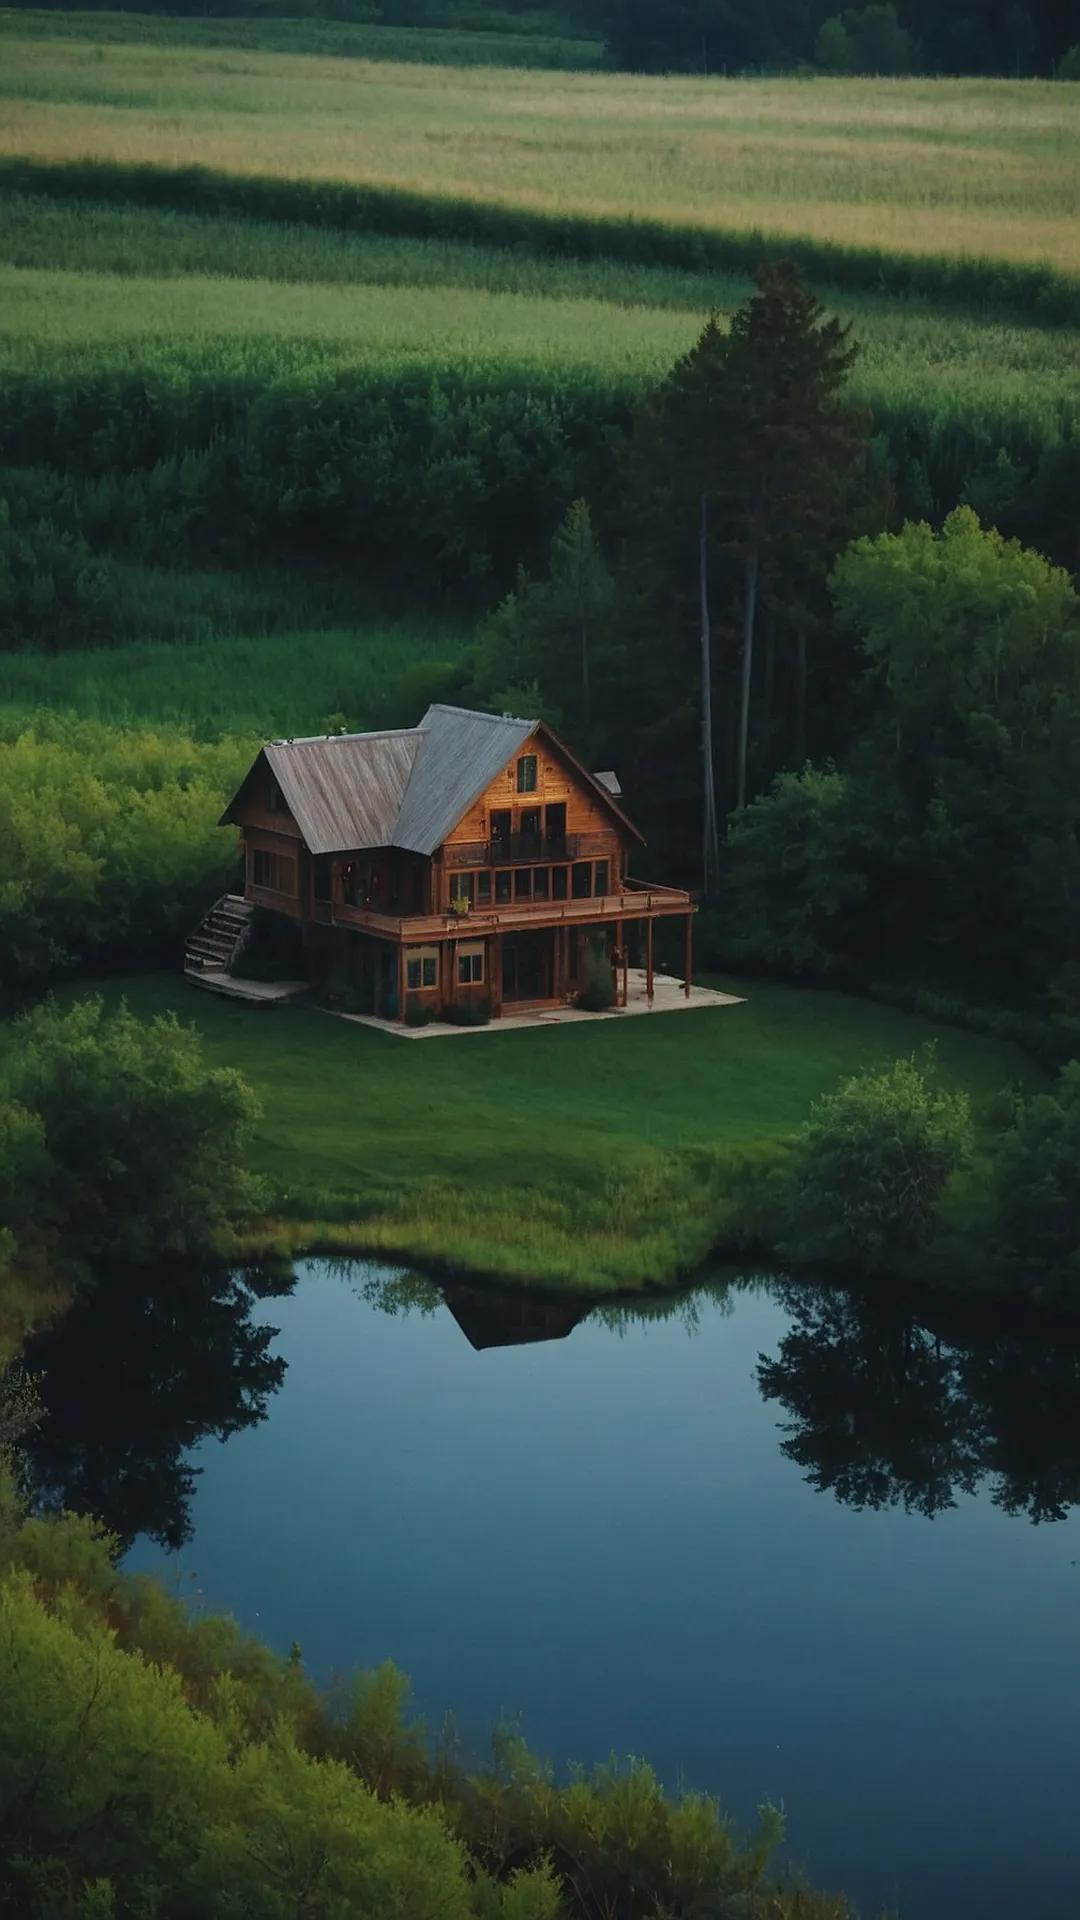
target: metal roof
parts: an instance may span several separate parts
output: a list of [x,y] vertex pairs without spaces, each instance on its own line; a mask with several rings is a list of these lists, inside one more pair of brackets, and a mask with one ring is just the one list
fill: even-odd
[[[589,775],[538,720],[485,714],[438,703],[430,707],[417,728],[365,734],[335,735],[270,742],[261,752],[312,855],[394,848],[429,856],[439,848],[470,807],[537,730],[554,743],[632,833],[637,832],[615,804],[610,787],[614,775]],[[254,770],[254,766],[222,819],[222,825],[235,822],[237,804]]]
[[419,726],[423,741],[397,819],[393,845],[428,856],[440,846],[476,798],[485,790],[534,731],[536,720],[500,717],[444,705],[431,705]]
[[421,744],[421,734],[416,729],[379,734],[347,735],[269,743],[263,753],[308,847],[313,855],[394,845],[394,826]]

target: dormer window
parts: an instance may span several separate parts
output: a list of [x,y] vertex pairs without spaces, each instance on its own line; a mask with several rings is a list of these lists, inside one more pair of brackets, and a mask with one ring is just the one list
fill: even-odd
[[523,794],[536,792],[538,784],[538,760],[535,754],[520,756],[517,762],[517,792]]

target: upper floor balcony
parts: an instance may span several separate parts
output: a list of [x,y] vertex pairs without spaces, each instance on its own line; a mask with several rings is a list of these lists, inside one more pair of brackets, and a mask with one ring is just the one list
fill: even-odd
[[472,868],[568,863],[587,858],[614,857],[618,849],[617,837],[609,833],[551,833],[540,831],[495,837],[482,841],[446,845],[444,858],[448,868]]

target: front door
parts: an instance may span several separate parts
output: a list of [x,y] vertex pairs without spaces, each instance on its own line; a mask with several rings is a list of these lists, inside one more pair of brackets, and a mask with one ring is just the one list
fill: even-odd
[[505,936],[503,942],[503,1002],[528,1002],[552,998],[554,973],[554,931],[548,929]]

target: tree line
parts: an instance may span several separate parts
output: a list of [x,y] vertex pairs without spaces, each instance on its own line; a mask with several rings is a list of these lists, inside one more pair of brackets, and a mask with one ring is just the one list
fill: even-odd
[[609,0],[605,12],[610,57],[619,65],[634,69],[712,73],[789,68],[804,62],[839,71],[885,74],[918,71],[947,74],[1027,75],[1052,74],[1080,37],[1075,12],[1068,0],[1019,0],[1011,6],[998,0],[962,0],[945,8],[928,0],[907,0],[843,8],[833,0],[766,0],[759,7],[748,0]]
[[[620,70],[719,74],[816,66],[825,70],[885,74],[915,71],[948,74],[1080,76],[1080,30],[1070,0],[964,0],[946,9],[930,0],[875,0],[847,9],[830,0],[636,0],[400,0],[209,0],[124,0],[123,12],[266,19],[295,18],[450,30],[524,33],[602,41],[608,64]],[[15,0],[16,7],[47,8],[54,0]],[[80,0],[80,11],[100,11],[108,0]]]

